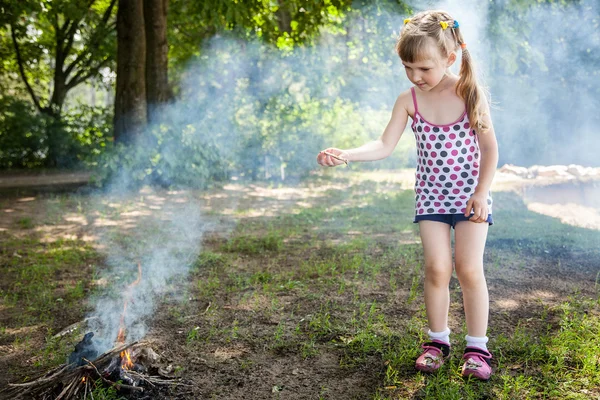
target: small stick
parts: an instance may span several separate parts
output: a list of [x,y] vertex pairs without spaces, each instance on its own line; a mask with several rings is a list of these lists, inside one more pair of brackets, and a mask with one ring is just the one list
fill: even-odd
[[39,384],[53,381],[66,370],[67,370],[68,366],[69,365],[65,365],[65,366],[55,369],[54,371],[59,371],[49,376],[43,377],[36,380],[24,383],[18,384],[9,383],[10,388],[11,387],[26,387],[39,385]]
[[154,387],[155,385],[148,379],[142,374],[136,372],[131,370],[128,370],[127,373],[128,374],[138,378],[148,383],[152,386]]
[[78,379],[77,375],[75,378],[73,378],[71,382],[66,386],[64,388],[61,392],[56,398],[56,400],[59,400],[66,396],[71,390],[78,380]]
[[347,166],[348,164],[348,160],[341,157],[332,153],[325,151],[322,152],[325,154],[331,156],[331,157],[336,159],[340,161],[343,161]]

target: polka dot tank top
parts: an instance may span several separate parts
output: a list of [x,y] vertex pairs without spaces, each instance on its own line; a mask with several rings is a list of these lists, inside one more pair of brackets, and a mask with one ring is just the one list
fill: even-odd
[[[414,86],[411,90],[415,110],[412,127],[416,139],[417,149],[417,162],[415,191],[416,195],[416,215],[445,214],[464,214],[467,202],[473,193],[478,183],[480,164],[480,150],[475,132],[470,127],[468,116],[466,110],[458,120],[450,124],[444,125],[436,125],[425,120],[419,112]],[[492,196],[488,192],[488,213],[492,213]]]

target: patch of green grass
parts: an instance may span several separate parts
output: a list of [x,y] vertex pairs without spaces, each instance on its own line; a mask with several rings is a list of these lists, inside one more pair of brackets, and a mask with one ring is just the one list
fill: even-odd
[[201,334],[200,327],[197,326],[189,330],[186,336],[186,340],[188,344],[194,341],[200,340],[201,338]]
[[221,287],[221,282],[219,278],[218,273],[214,270],[210,270],[208,277],[198,280],[197,285],[198,292],[201,297],[210,298],[214,297],[217,292]]
[[31,217],[20,217],[17,222],[18,226],[22,229],[30,229],[34,227],[33,221]]
[[113,386],[106,385],[101,379],[97,379],[99,380],[94,381],[92,385],[93,386],[90,397],[94,399],[94,400],[98,399],[103,400],[126,400],[126,397],[120,396],[118,393],[117,389]]
[[0,285],[0,298],[3,304],[10,310],[20,310],[15,316],[17,324],[29,324],[52,321],[60,310],[70,309],[74,307],[81,309],[80,301],[86,296],[86,288],[90,281],[91,272],[89,266],[98,260],[98,256],[92,248],[84,242],[73,240],[61,240],[51,243],[43,243],[33,238],[21,239],[7,237],[4,243],[4,251],[0,252],[0,261],[5,267],[0,270],[0,280],[7,283]]
[[[579,299],[563,303],[554,310],[559,318],[559,331],[549,328],[543,330],[518,326],[512,335],[498,335],[492,338],[488,346],[494,355],[494,374],[489,382],[481,382],[474,380],[464,380],[460,375],[461,362],[460,355],[454,347],[450,358],[436,374],[406,373],[413,370],[414,361],[419,353],[419,333],[411,328],[404,335],[392,334],[393,340],[382,340],[381,348],[385,350],[386,369],[383,386],[397,389],[391,390],[380,389],[372,398],[381,400],[403,398],[397,394],[408,388],[412,398],[472,400],[484,398],[503,399],[582,399],[597,398],[600,394],[600,305],[598,299]],[[457,332],[460,338],[457,348],[464,348],[463,332]],[[414,328],[423,323],[415,320]]]
[[199,255],[193,267],[196,270],[204,270],[217,268],[221,268],[227,263],[227,259],[224,255],[210,251],[202,251]]
[[340,276],[349,271],[358,272],[364,263],[364,257],[360,254],[355,255],[340,253],[339,255],[335,255],[325,258],[313,258],[306,262],[302,261],[299,272],[297,276],[299,280],[312,279],[324,277],[335,277]]
[[266,252],[273,252],[280,251],[283,247],[283,237],[277,232],[270,232],[263,236],[253,236],[245,235],[232,237],[222,248],[223,251],[233,253],[232,252],[252,255],[259,254]]
[[46,334],[44,346],[38,353],[38,357],[35,358],[34,366],[39,368],[45,370],[55,367],[65,362],[69,354],[73,351],[75,339],[74,335],[69,336],[69,335],[56,338],[52,330],[48,330]]
[[[496,341],[498,364],[501,371],[502,389],[499,394],[504,398],[512,398],[525,395],[543,396],[547,398],[592,398],[600,395],[600,308],[597,300],[575,299],[562,303],[556,311],[560,318],[558,331],[548,330],[544,332],[518,329],[512,337],[499,336]],[[572,397],[576,393],[582,394],[578,397]]]

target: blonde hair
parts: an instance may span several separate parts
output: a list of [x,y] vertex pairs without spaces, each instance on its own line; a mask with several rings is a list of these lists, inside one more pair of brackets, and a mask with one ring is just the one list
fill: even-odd
[[[421,12],[406,20],[396,45],[396,51],[401,59],[408,62],[413,62],[421,60],[431,55],[428,51],[431,47],[432,41],[436,44],[439,51],[443,57],[448,57],[450,53],[462,47],[462,58],[456,90],[457,95],[465,101],[471,126],[479,133],[486,132],[490,128],[483,118],[483,109],[482,104],[484,92],[477,83],[473,62],[467,49],[459,27],[455,27],[455,21],[447,12],[439,10],[430,10]],[[448,28],[443,29],[442,24]]]

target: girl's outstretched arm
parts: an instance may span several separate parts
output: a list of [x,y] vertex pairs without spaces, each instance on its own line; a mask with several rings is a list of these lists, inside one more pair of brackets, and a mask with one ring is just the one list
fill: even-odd
[[[343,150],[334,148],[329,148],[320,152],[316,159],[318,163],[325,166],[335,166],[344,164],[344,160],[349,161],[372,161],[382,159],[388,157],[393,151],[402,135],[407,123],[409,114],[407,110],[412,101],[412,97],[409,90],[402,93],[397,99],[393,108],[391,117],[382,135],[376,140],[367,143],[357,148],[347,150]],[[331,154],[336,156],[335,158]]]

